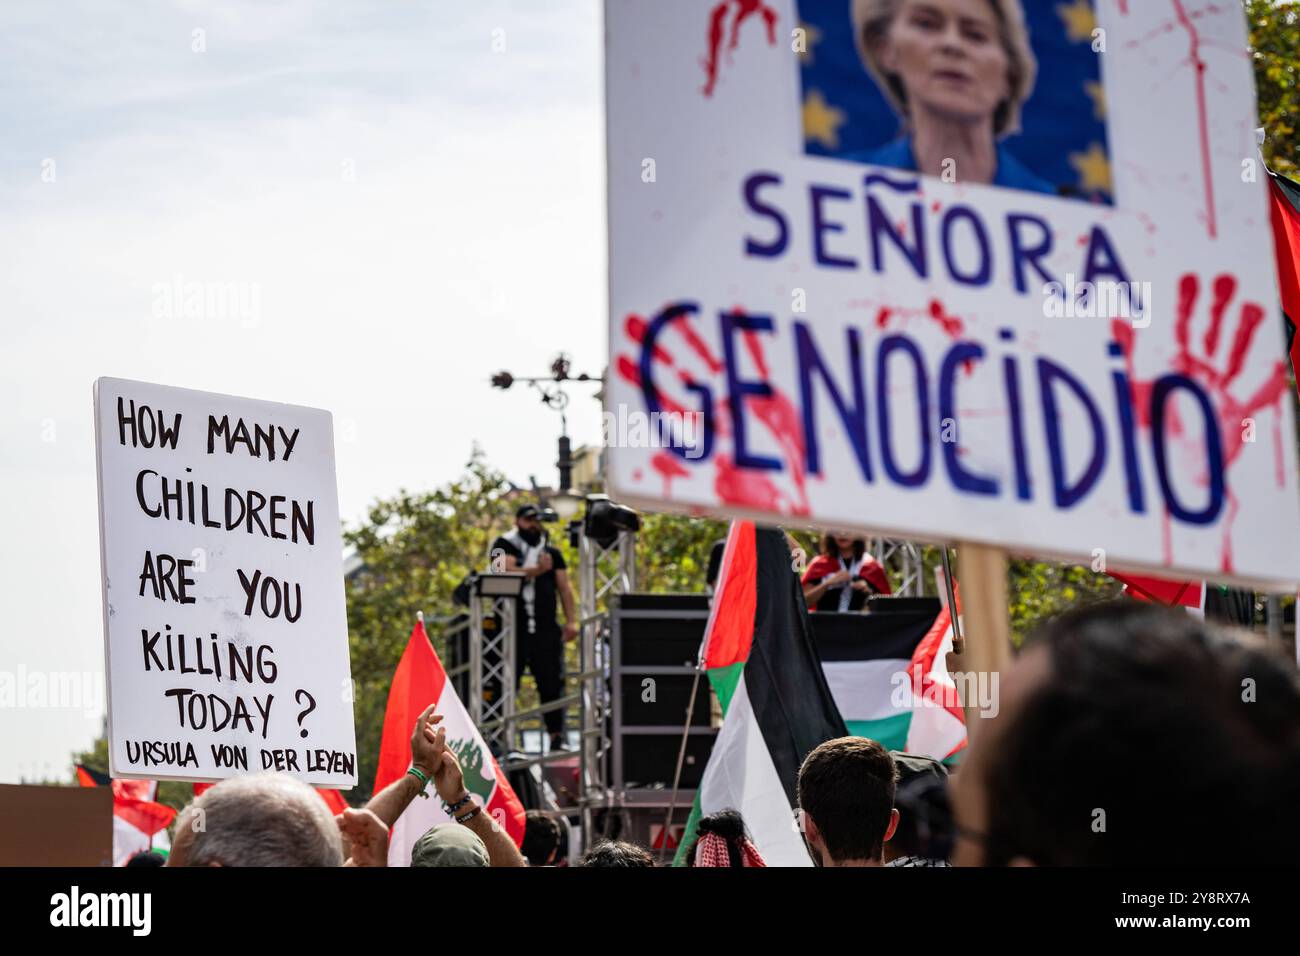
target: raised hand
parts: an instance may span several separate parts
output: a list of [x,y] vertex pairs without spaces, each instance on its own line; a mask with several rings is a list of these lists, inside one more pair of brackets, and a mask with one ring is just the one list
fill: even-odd
[[335,818],[343,841],[346,859],[343,865],[353,867],[387,867],[389,829],[376,814],[366,809],[347,808]]
[[441,799],[448,804],[454,804],[464,797],[466,792],[462,770],[455,755],[446,743],[446,727],[434,728],[430,726],[425,728],[425,736],[429,741],[435,756],[435,763],[431,774],[436,789]]
[[441,760],[435,751],[432,742],[432,737],[428,735],[429,729],[442,721],[444,717],[433,713],[436,704],[430,704],[418,717],[411,737],[412,755],[412,764],[428,776],[432,777]]

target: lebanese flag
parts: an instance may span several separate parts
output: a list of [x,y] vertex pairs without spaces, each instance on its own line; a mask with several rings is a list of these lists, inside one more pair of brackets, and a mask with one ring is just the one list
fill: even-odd
[[812,862],[795,823],[797,770],[808,753],[823,741],[849,735],[829,688],[812,636],[799,578],[792,570],[791,551],[785,535],[778,529],[757,529],[751,521],[736,521],[730,528],[699,660],[721,704],[724,716],[674,863],[684,866],[686,849],[692,845],[699,816],[731,808],[740,812],[759,852],[768,866],[812,866]]
[[[953,634],[950,607],[943,607],[927,634],[918,644],[908,667],[909,683],[913,697],[911,718],[905,748],[906,752],[926,756],[949,763],[968,745],[964,712],[954,683],[947,669],[947,654],[952,650]],[[959,620],[961,615],[960,589],[954,586],[954,599]]]
[[[444,718],[439,726],[447,729],[447,741],[462,768],[465,786],[499,825],[504,827],[518,847],[522,844],[526,813],[452,686],[427,636],[422,621],[417,620],[395,673],[387,704],[374,789],[376,793],[404,775],[411,764],[411,738],[418,716],[432,703],[436,702],[435,712]],[[451,820],[430,782],[427,799],[416,797],[392,827],[389,840],[389,866],[409,866],[413,845],[431,826]]]
[[176,811],[171,807],[155,802],[157,782],[152,780],[115,780],[103,773],[79,764],[75,767],[79,784],[84,787],[109,786],[113,792],[113,866],[123,866],[136,852],[153,849],[167,851],[171,847],[166,830],[176,816]]
[[[330,810],[336,816],[349,806],[346,800],[338,789],[315,787],[315,790]],[[198,796],[216,784],[210,783],[193,783],[194,797]]]

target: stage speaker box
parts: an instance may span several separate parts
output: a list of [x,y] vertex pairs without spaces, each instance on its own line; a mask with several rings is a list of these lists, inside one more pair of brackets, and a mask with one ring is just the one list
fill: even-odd
[[[701,674],[697,683],[695,666],[709,611],[707,595],[631,593],[618,596],[611,617],[611,673],[610,780],[613,786],[627,789],[668,788],[672,786],[688,708],[692,711],[680,786],[689,790],[698,786],[715,738],[712,695],[707,679]],[[692,687],[695,691],[694,705],[690,706]]]

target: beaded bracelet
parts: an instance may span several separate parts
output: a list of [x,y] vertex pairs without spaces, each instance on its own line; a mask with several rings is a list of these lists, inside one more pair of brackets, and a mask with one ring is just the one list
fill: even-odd
[[472,798],[472,794],[467,792],[465,796],[454,804],[446,805],[446,809],[448,814],[454,817],[455,813],[468,804]]

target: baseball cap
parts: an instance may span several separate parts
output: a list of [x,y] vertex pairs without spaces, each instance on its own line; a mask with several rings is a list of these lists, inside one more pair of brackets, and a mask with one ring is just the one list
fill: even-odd
[[540,517],[540,510],[533,504],[525,504],[518,507],[516,514],[516,519],[527,517]]
[[433,826],[419,838],[412,849],[411,867],[490,867],[490,859],[484,843],[478,836],[464,826],[449,822]]

